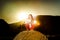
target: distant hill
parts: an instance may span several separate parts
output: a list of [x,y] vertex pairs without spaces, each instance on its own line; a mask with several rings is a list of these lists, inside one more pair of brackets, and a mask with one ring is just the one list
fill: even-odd
[[40,31],[46,34],[60,34],[60,30],[59,32],[60,28],[59,29],[60,25],[60,16],[51,16],[47,15],[49,16],[45,15],[38,15],[36,19],[40,22],[41,22],[41,24],[39,28],[38,29],[38,30],[42,30]]
[[2,19],[0,19],[0,32],[5,31],[3,32],[7,32],[9,30],[9,26],[7,22],[6,22]]
[[14,31],[13,28],[9,27],[11,26],[5,21],[6,20],[0,19],[0,40],[12,40],[13,38],[13,37],[18,33]]
[[16,22],[18,23],[9,24],[11,28],[13,28],[14,31],[20,32],[27,29],[25,27],[23,23],[21,26],[21,22]]
[[[10,38],[10,28],[7,22],[2,19],[0,19],[0,40],[4,40],[5,38],[5,40],[9,40]],[[7,39],[7,38],[8,38],[9,39]]]

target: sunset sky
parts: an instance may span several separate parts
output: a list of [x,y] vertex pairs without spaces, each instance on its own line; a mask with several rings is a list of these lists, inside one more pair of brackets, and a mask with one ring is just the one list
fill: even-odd
[[1,18],[7,21],[9,24],[12,23],[20,21],[19,18],[19,17],[22,13],[28,15],[28,14],[39,15],[50,15],[57,16],[55,15],[60,16],[60,1],[3,1],[5,2],[1,2],[1,7],[0,7],[2,11],[0,13],[0,18]]

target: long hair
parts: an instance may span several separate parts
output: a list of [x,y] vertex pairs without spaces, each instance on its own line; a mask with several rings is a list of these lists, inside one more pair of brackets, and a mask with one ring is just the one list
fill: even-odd
[[34,20],[32,14],[31,15],[30,13],[28,18],[31,18],[29,19]]

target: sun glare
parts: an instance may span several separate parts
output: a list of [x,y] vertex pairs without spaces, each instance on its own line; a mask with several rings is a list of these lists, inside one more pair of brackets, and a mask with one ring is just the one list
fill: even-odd
[[36,20],[34,20],[33,24],[35,24],[35,26],[39,26],[41,24]]
[[22,12],[17,15],[17,19],[21,21],[26,19],[28,16],[25,12]]

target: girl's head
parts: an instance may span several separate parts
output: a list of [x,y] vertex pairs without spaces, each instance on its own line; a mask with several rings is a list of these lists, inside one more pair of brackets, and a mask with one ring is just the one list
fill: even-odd
[[33,20],[33,18],[32,14],[29,14],[28,18],[32,20]]

